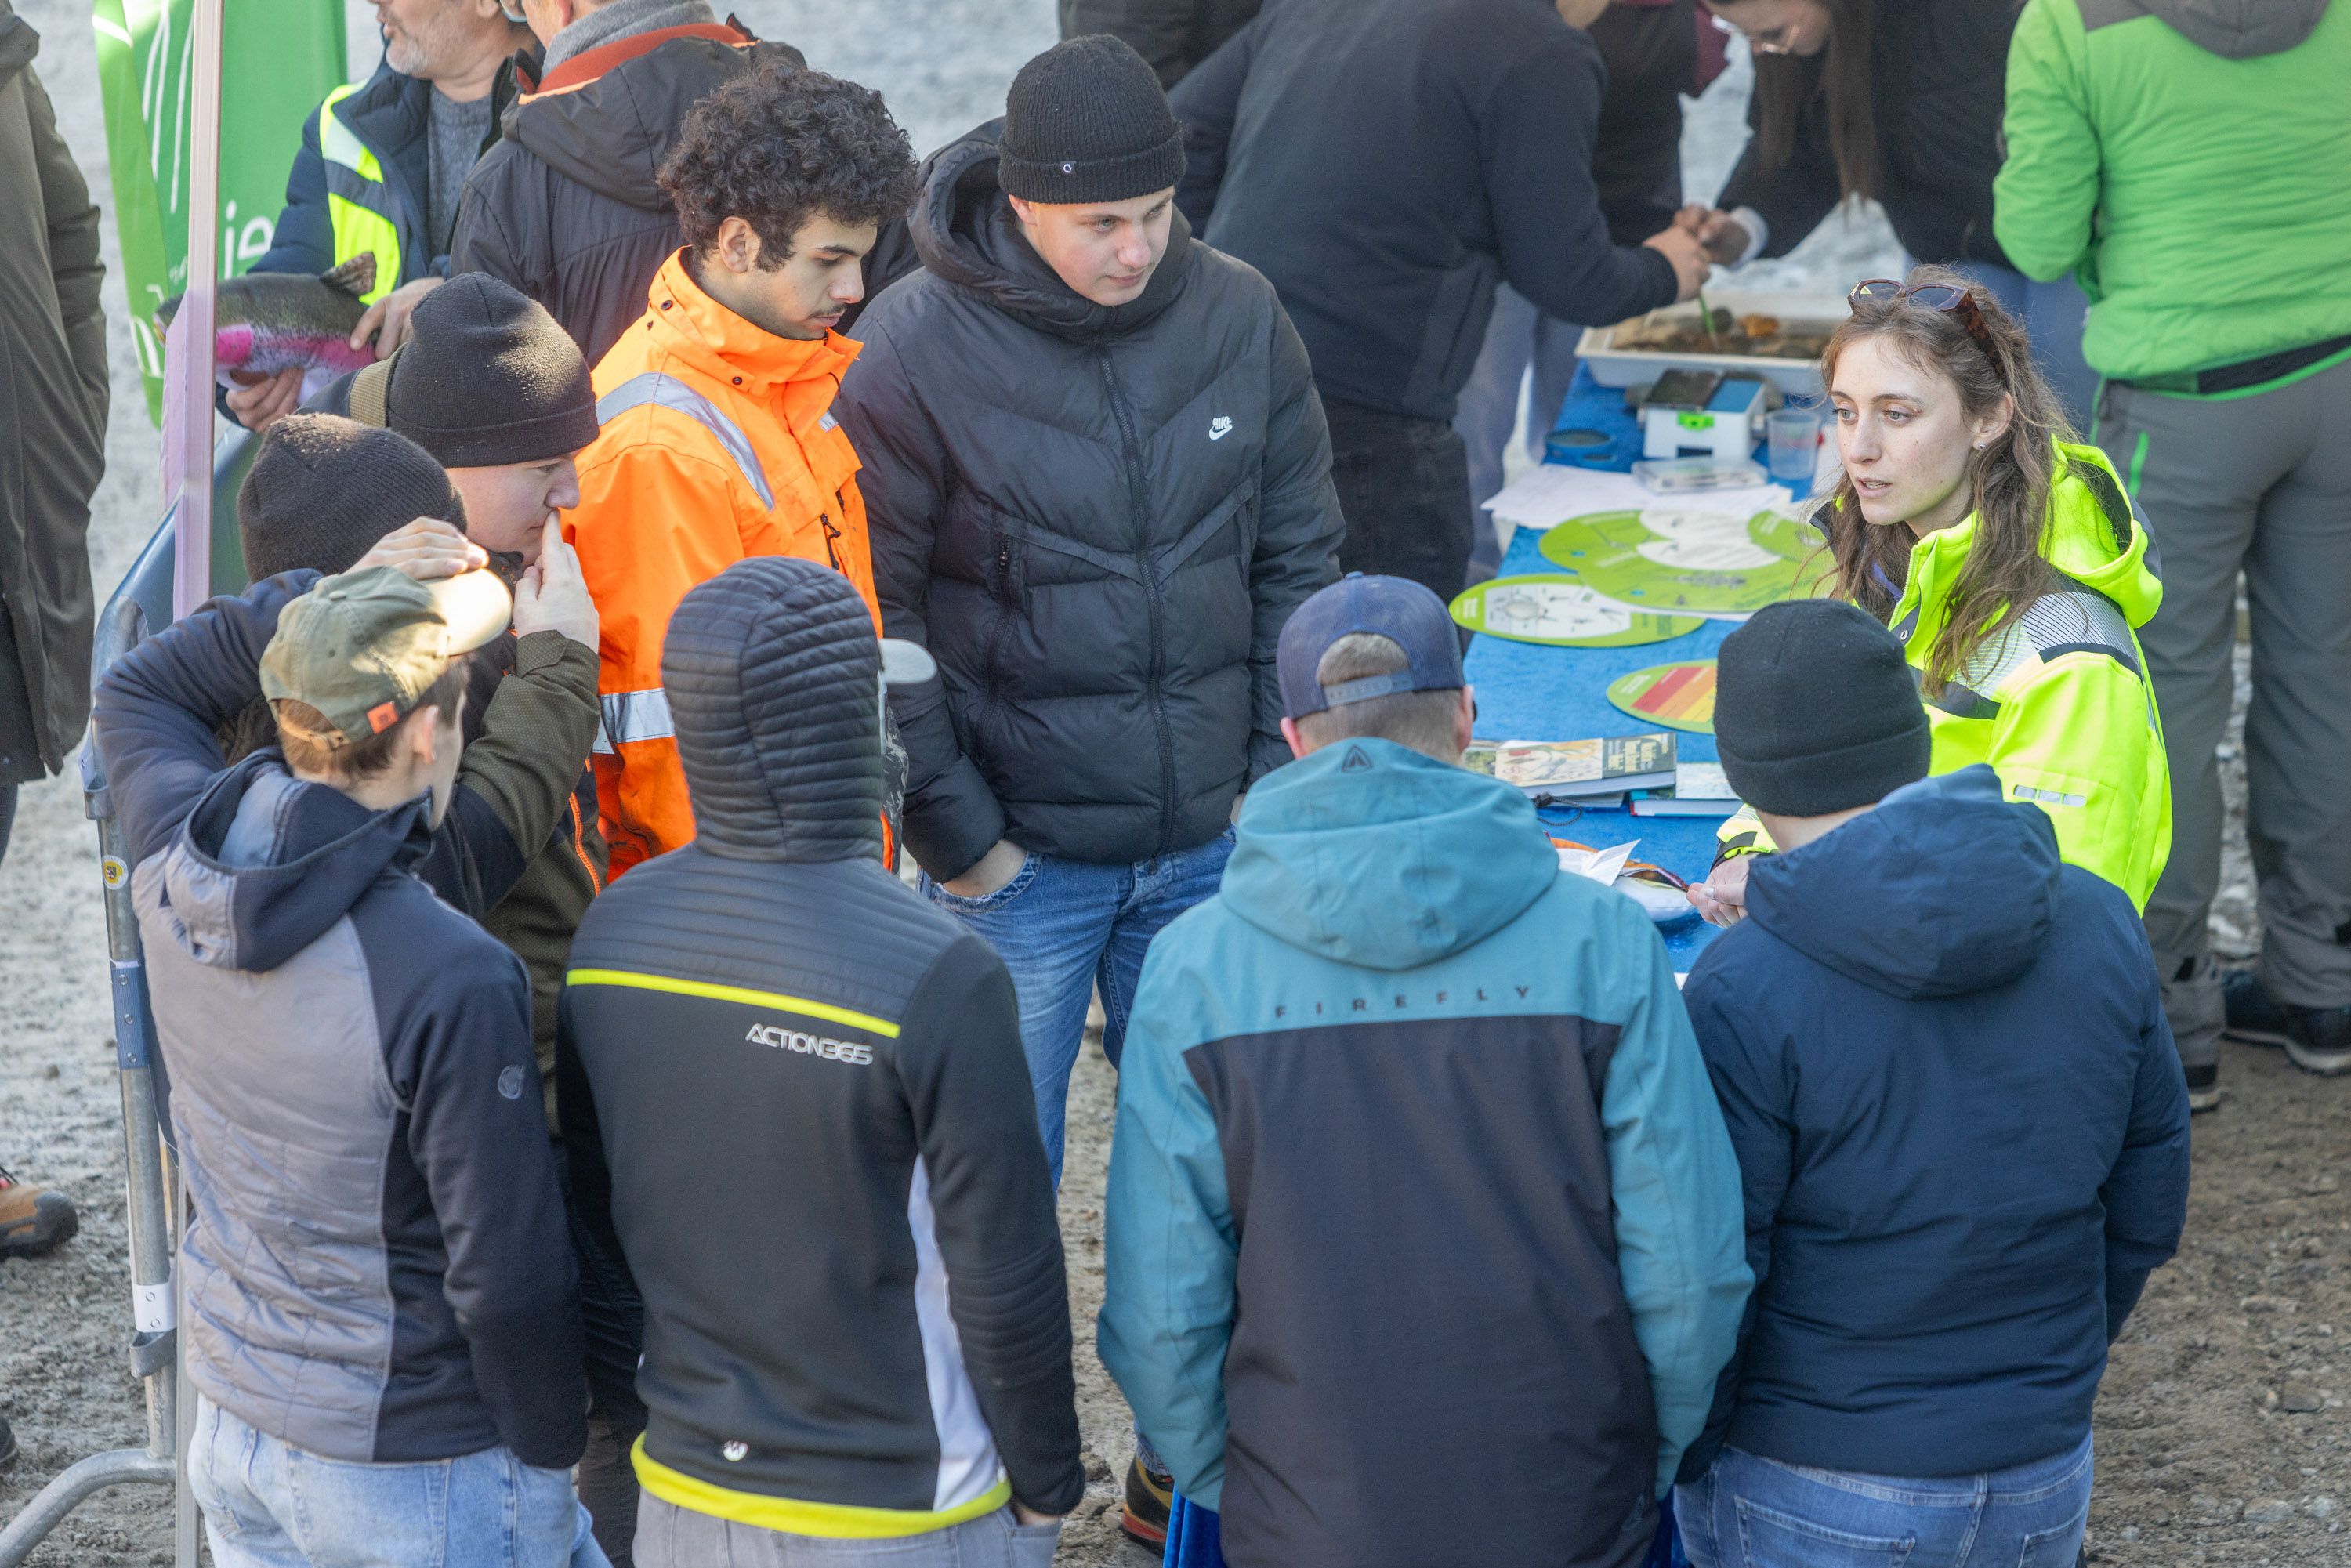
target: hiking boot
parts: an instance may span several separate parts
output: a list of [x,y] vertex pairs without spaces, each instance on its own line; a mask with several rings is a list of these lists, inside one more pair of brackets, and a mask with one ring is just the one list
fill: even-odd
[[70,1200],[62,1194],[24,1185],[0,1167],[0,1259],[39,1256],[49,1251],[78,1232],[78,1216]]
[[1172,1475],[1146,1468],[1138,1455],[1131,1463],[1126,1476],[1121,1528],[1128,1537],[1147,1546],[1165,1547],[1174,1497]]
[[2183,1064],[2190,1114],[2216,1110],[2222,1098],[2217,1080],[2217,1064],[2207,1063],[2190,1066]]
[[2351,1071],[2351,1007],[2312,1009],[2282,1004],[2271,997],[2252,971],[2233,971],[2224,979],[2225,1036],[2247,1043],[2282,1046],[2296,1066],[2314,1074],[2331,1076]]

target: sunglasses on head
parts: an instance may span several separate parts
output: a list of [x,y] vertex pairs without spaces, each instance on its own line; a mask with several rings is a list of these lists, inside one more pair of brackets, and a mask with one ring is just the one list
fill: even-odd
[[1848,295],[1849,309],[1858,316],[1865,304],[1886,309],[1905,300],[1932,311],[1956,314],[1967,332],[1990,361],[1997,375],[2001,373],[2001,361],[1980,311],[1970,290],[1959,286],[1929,283],[1912,289],[1894,278],[1863,279]]

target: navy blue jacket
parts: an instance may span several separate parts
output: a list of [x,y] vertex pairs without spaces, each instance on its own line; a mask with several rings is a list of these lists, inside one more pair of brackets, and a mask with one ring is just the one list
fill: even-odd
[[[426,276],[448,275],[446,246],[436,256],[427,239],[431,83],[401,74],[383,62],[365,85],[335,106],[335,116],[378,158],[393,207],[402,246],[400,277],[378,280],[396,287]],[[301,147],[289,169],[286,196],[268,249],[248,271],[320,274],[336,265],[329,195],[329,173],[320,148],[320,106],[305,120]]]
[[2107,1349],[2152,1271],[2175,1251],[2184,1223],[2190,1157],[2186,1092],[2146,940],[2126,894],[2060,859],[2053,827],[2040,808],[2002,803],[1992,770],[1976,766],[1911,786],[1810,846],[1757,861],[1749,887],[1749,917],[1700,955],[1684,992],[1742,1168],[1754,1291],[1742,1346],[1687,1479],[1721,1442],[1782,1463],[1917,1477],[1987,1472],[2065,1450],[2085,1436]]

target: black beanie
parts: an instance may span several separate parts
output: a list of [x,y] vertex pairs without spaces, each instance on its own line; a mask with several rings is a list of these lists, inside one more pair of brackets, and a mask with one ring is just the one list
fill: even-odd
[[1720,762],[1735,794],[1761,811],[1791,818],[1817,817],[1871,804],[1928,774],[1931,751],[1930,726],[1900,641],[1864,611],[1838,600],[1805,600],[1770,604],[1724,639],[1718,658],[1714,726]]
[[1124,201],[1176,185],[1186,168],[1183,134],[1154,70],[1130,45],[1107,34],[1067,39],[1032,58],[1017,73],[1008,95],[998,174],[999,185],[1010,196],[1051,204]]
[[541,305],[486,274],[463,274],[430,292],[411,316],[412,336],[390,363],[384,405],[389,427],[416,442],[445,467],[480,467],[541,462],[573,454],[594,441],[599,430],[590,369],[579,347]]
[[437,517],[465,528],[464,503],[441,465],[412,440],[389,430],[372,428],[337,415],[297,413],[272,424],[237,494],[237,518],[247,576],[253,582],[294,569],[310,569],[329,576],[345,572],[384,536],[419,517]]

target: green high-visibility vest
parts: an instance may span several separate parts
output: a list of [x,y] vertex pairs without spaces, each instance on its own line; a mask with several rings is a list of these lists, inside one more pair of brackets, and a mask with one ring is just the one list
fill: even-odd
[[379,159],[333,112],[335,106],[365,84],[352,83],[337,88],[326,97],[319,114],[319,148],[326,168],[335,264],[340,265],[364,252],[376,254],[375,287],[360,297],[363,303],[373,303],[392,290],[402,280],[401,246],[391,198]]

